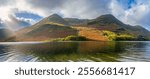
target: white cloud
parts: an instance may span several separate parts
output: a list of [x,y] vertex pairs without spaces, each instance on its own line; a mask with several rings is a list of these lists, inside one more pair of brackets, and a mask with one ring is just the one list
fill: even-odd
[[[1,13],[0,15],[0,19],[5,20],[10,20],[9,17],[9,15],[13,15],[17,12],[24,11],[35,14],[45,17],[50,15],[54,13],[58,13],[64,16],[64,17],[68,17],[87,18],[94,18],[104,14],[112,14],[118,18],[120,20],[128,24],[135,25],[139,24],[142,25],[147,26],[145,27],[150,26],[150,22],[149,24],[150,18],[150,1],[148,0],[136,0],[136,4],[132,5],[132,7],[131,8],[127,8],[128,6],[127,0],[123,1],[123,3],[118,2],[118,0],[35,0],[0,0],[0,9]],[[21,20],[28,21],[31,23],[33,23],[35,21],[31,18],[18,18]]]
[[128,23],[135,24],[143,24],[143,21],[145,24],[146,20],[145,21],[146,18],[150,19],[150,18],[148,18],[150,12],[149,8],[150,8],[148,5],[141,4],[143,5],[139,5],[132,8],[126,11],[126,17],[125,15],[126,19],[125,21]]
[[54,13],[58,13],[64,16],[65,17],[71,17],[88,18],[94,18],[98,16],[109,12],[109,8],[108,6],[110,2],[110,0],[92,0],[94,1],[88,0],[73,0],[75,1],[67,0],[35,0],[37,1],[31,0],[5,0],[7,1],[2,0],[0,4],[1,4],[5,3],[6,4],[1,7],[0,8],[0,9],[2,13],[0,16],[1,19],[7,20],[9,19],[8,15],[14,15],[14,13],[22,11],[24,11],[35,14],[45,17],[50,15]]
[[[24,19],[21,19],[11,15],[10,17],[9,15],[10,20],[6,20],[4,24],[5,24],[5,27],[13,30],[13,31],[17,31],[16,30],[32,25]],[[10,28],[10,26],[11,26],[11,27]]]
[[96,18],[96,17],[101,15],[103,14],[110,13],[109,6],[108,8],[110,1],[111,0],[92,0],[94,1],[88,0],[78,0],[70,1],[72,0],[67,0],[65,4],[63,5],[60,13],[61,13],[66,17],[71,17],[86,18]]
[[27,5],[30,5],[30,9],[27,10],[29,10],[33,9],[33,10],[37,11],[38,14],[44,16],[48,16],[54,13],[58,13],[64,16],[65,17],[71,17],[86,18],[94,18],[100,15],[108,13],[110,11],[108,5],[109,7],[110,0],[92,0],[94,1],[88,0],[35,0],[37,1],[32,0],[29,0],[25,2],[29,4]]
[[[34,7],[25,0],[10,0],[10,3],[9,0],[5,0],[7,1],[3,0],[1,1],[0,2],[1,2],[0,5],[1,5],[0,8],[1,13],[0,14],[0,18],[3,20],[10,20],[9,17],[10,15],[14,15],[16,12],[25,11],[31,13],[37,14],[38,15],[45,16],[45,12],[43,8],[43,10],[36,7]],[[8,5],[3,5],[6,4]],[[11,3],[12,2],[14,3]]]
[[9,20],[9,17],[7,17],[11,14],[9,13],[12,13],[11,7],[7,6],[3,7],[0,7],[0,12],[1,10],[0,15],[1,20]]
[[33,19],[29,18],[25,18],[21,17],[21,18],[16,17],[17,20],[25,22],[32,24],[35,24],[37,22]]
[[110,7],[111,11],[111,15],[112,14],[118,18],[118,19],[123,20],[123,19],[125,15],[125,11],[122,6],[123,5],[118,4],[120,3],[116,1],[118,0],[112,0],[112,1],[109,7]]
[[149,0],[143,1],[145,0],[137,0],[136,4],[131,7],[132,8],[126,9],[123,7],[123,4],[121,4],[118,2],[117,1],[117,0],[113,0],[110,7],[111,7],[112,11],[112,14],[116,16],[116,17],[122,21],[127,24],[136,25],[141,25],[145,27],[145,28],[149,28],[150,30],[150,27],[147,26],[150,26],[150,22],[149,24],[150,18],[150,14],[149,16],[150,12],[150,3],[149,5],[150,1]]

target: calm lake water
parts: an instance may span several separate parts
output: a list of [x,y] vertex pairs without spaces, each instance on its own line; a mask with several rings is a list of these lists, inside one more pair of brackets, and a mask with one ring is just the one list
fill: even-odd
[[22,42],[14,43],[8,42],[10,43],[0,43],[0,61],[3,62],[23,62],[48,62],[65,61],[69,62],[73,61],[78,62],[101,62],[107,62],[116,61],[127,62],[146,61],[150,62],[150,42],[146,41],[148,42],[59,42],[41,43],[31,43],[33,42],[24,43]]

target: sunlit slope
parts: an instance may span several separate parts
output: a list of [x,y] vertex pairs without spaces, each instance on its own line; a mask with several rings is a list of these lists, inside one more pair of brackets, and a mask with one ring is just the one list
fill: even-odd
[[43,25],[42,25],[39,27],[35,29],[33,29],[33,30],[23,34],[23,35],[18,36],[17,39],[19,41],[40,41],[47,40],[50,39],[48,40],[58,38],[63,38],[70,35],[76,35],[77,34],[77,30],[74,29],[70,27],[64,26],[55,25],[49,24],[45,24]]
[[[60,16],[56,14],[54,14],[52,15],[47,17],[35,24],[29,27],[27,27],[16,32],[16,38],[15,36],[16,41],[42,41],[54,39],[60,38],[64,38],[68,36],[73,35],[82,36],[91,40],[102,41],[113,41],[112,38],[114,38],[118,40],[120,39],[127,40],[127,42],[129,37],[129,40],[146,40],[150,38],[150,32],[141,26],[133,26],[125,24],[124,23],[120,21],[112,15],[111,14],[103,15],[94,19],[88,20],[90,19],[83,19],[67,18],[63,18]],[[104,33],[104,31],[107,32],[107,31],[110,33]],[[109,35],[110,34],[112,35]]]
[[147,38],[149,38],[150,36],[150,32],[146,29],[141,26],[133,26],[125,24],[117,19],[117,18],[110,14],[106,14],[108,15],[103,15],[99,17],[98,17],[95,19],[94,19],[87,23],[88,28],[89,27],[91,27],[101,30],[106,30],[114,32],[118,34],[126,34],[135,35],[136,37],[140,37],[141,36]]
[[22,29],[16,32],[17,33],[16,40],[19,41],[41,41],[53,39],[58,38],[63,38],[70,35],[77,35],[77,30],[70,27],[69,26],[68,24],[63,18],[56,14],[54,14],[50,16],[45,18],[39,22],[34,25],[33,26]]
[[79,31],[78,35],[81,36],[83,36],[89,39],[97,41],[108,41],[108,38],[107,37],[103,35],[102,31],[98,30],[94,28],[84,27],[73,27],[75,28]]

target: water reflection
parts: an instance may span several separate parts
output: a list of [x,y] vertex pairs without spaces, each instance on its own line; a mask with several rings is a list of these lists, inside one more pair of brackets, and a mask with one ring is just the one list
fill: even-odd
[[28,62],[35,61],[40,61],[44,62],[48,61],[52,62],[59,61],[92,61],[96,62],[105,61],[150,61],[150,42],[52,42],[48,43],[40,43],[14,44],[0,45],[0,61],[24,61]]

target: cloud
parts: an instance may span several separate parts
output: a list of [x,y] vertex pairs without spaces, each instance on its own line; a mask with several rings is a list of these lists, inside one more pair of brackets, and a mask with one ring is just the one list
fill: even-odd
[[[6,28],[12,29],[13,31],[17,31],[16,30],[32,25],[28,22],[26,21],[28,20],[18,18],[14,16],[9,16],[10,20],[8,22],[8,20],[4,22],[6,23],[4,23]],[[10,26],[11,26],[11,27],[10,28]]]
[[[145,26],[146,28],[150,28],[150,22],[149,24],[150,18],[150,1],[148,0],[91,0],[49,0],[8,0],[0,0],[0,9],[1,13],[0,15],[0,19],[5,20],[13,20],[8,16],[12,15],[16,17],[16,19],[34,24],[36,22],[40,20],[42,20],[32,17],[26,17],[29,16],[33,16],[42,18],[50,15],[54,13],[57,13],[63,16],[64,17],[84,18],[88,18],[92,19],[104,14],[112,14],[120,20],[126,23],[126,24],[137,25],[137,24]],[[20,15],[17,15],[18,14]]]
[[[41,10],[37,11],[29,5],[28,4],[25,0],[18,0],[20,1],[16,0],[1,0],[0,3],[1,7],[0,5],[0,12],[1,10],[0,17],[2,23],[3,21],[3,25],[1,22],[1,26],[5,27],[6,28],[12,28],[12,30],[17,29],[24,28],[22,27],[28,26],[35,23],[36,20],[37,23],[37,19],[35,20],[33,19],[35,18],[29,17],[30,18],[25,17],[21,16],[23,17],[19,17],[15,15],[18,14],[24,11],[27,14],[37,15],[38,17],[38,14],[40,11]],[[38,21],[40,20],[39,18]]]
[[76,0],[72,1],[70,0],[66,0],[65,4],[63,5],[61,10],[60,13],[61,13],[66,17],[71,17],[86,18],[94,18],[103,14],[110,13],[109,7],[108,6],[110,2],[110,0],[92,0],[94,1],[88,0]]
[[15,1],[13,0],[0,0],[0,6],[6,6],[13,3]]
[[24,2],[30,6],[30,9],[29,8],[28,11],[30,10],[32,12],[32,10],[37,11],[36,13],[37,13],[42,16],[48,16],[54,13],[57,13],[64,16],[65,17],[71,17],[86,18],[94,18],[98,16],[103,14],[110,13],[109,6],[111,0],[92,0],[94,1],[88,0],[35,0],[37,1],[31,0],[27,0],[29,1]]
[[33,0],[26,0],[26,2],[25,3],[31,7],[27,10],[29,11],[30,10],[32,12],[36,13],[41,16],[45,17],[51,15],[55,13],[59,13],[60,10],[62,5],[64,4],[66,0],[35,0],[37,1]]
[[[30,18],[18,18],[17,16],[16,18],[19,22],[27,23],[24,25],[23,26],[27,26],[31,24],[35,24],[37,22],[34,19],[30,19]],[[26,25],[27,24],[27,25]]]
[[[150,16],[149,14],[150,13],[150,10],[149,10],[150,6],[149,5],[144,5],[144,4],[138,5],[128,10],[128,11],[126,11],[126,18],[128,19],[126,21],[129,22],[129,23],[132,22],[134,24],[134,23],[141,23],[142,25],[143,23],[145,24],[146,23],[147,24],[147,20],[149,19],[150,20],[149,16]],[[127,21],[128,20],[128,21]]]
[[[123,5],[121,1],[120,3],[121,0],[120,1],[116,0],[113,0],[110,7],[111,7],[112,13],[114,15],[119,19],[125,23],[127,24],[136,25],[141,25],[148,29],[150,29],[149,25],[150,26],[149,20],[150,22],[150,14],[149,16],[150,12],[150,3],[149,5],[150,1],[148,0],[137,0],[134,2],[134,6],[133,4],[130,8],[126,9],[128,8],[124,8],[130,6],[132,3],[130,5],[127,1],[125,4],[125,1]],[[128,6],[127,5],[128,3]]]
[[[108,6],[110,1],[111,0],[93,0],[91,3],[91,0],[72,0],[74,1],[68,0],[35,0],[37,1],[33,0],[1,0],[1,4],[5,4],[4,5],[0,7],[1,13],[0,18],[4,20],[10,20],[8,16],[13,15],[14,15],[23,11],[30,14],[34,14],[38,15],[42,17],[45,17],[50,15],[54,13],[57,13],[64,16],[65,17],[70,17],[87,18],[94,18],[98,16],[109,12]],[[100,8],[101,7],[103,8]]]
[[35,0],[37,1],[32,0],[28,0],[27,3],[28,3],[32,6],[31,7],[35,8],[36,7],[40,9],[45,9],[47,11],[53,10],[59,8],[64,4],[65,0]]
[[39,15],[32,13],[31,13],[24,11],[20,11],[15,13],[15,17],[20,20],[23,20],[30,23],[30,24],[34,24],[43,18],[44,17],[42,17]]

